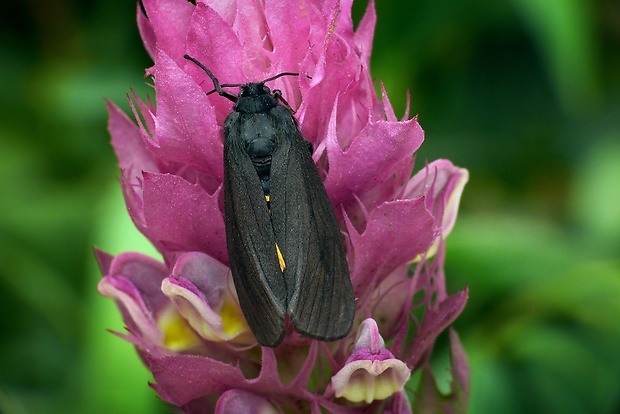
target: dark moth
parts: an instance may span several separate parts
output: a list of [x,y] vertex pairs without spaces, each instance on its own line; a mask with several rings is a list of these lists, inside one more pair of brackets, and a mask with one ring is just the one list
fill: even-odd
[[[241,308],[250,327],[260,344],[271,347],[279,345],[287,333],[286,324],[287,315],[296,332],[309,337],[325,341],[338,340],[348,335],[352,327],[355,309],[355,301],[342,239],[335,215],[311,155],[307,142],[303,140],[292,111],[278,90],[271,91],[264,83],[285,75],[297,75],[284,73],[257,83],[221,85],[215,76],[196,59],[185,54],[185,58],[197,64],[211,79],[218,94],[234,102],[233,110],[226,118],[224,128],[224,191],[226,236],[231,271]],[[240,87],[240,93],[236,96],[221,87]]]

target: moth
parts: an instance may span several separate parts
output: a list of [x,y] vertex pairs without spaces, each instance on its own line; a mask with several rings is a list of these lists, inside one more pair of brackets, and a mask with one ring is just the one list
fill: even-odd
[[[224,198],[227,247],[232,275],[240,306],[251,330],[262,346],[277,347],[287,334],[287,318],[298,333],[311,338],[326,341],[338,340],[349,334],[354,320],[355,300],[340,229],[326,191],[311,156],[311,147],[302,137],[292,110],[278,89],[272,91],[264,84],[282,76],[299,74],[286,72],[258,82],[243,84],[220,84],[217,78],[194,57],[183,56],[199,66],[213,82],[215,92],[233,102],[232,112],[225,118],[224,130]],[[240,87],[237,96],[222,87]]]

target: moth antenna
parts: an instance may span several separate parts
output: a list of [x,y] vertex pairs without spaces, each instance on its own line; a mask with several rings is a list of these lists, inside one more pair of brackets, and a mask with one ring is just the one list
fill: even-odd
[[[282,91],[275,89],[277,90],[273,90],[274,95],[276,99],[280,101],[285,107],[291,111],[294,115],[296,112],[290,105],[282,96]],[[264,80],[259,83],[263,84],[269,82],[284,76],[299,76],[299,73],[291,72],[283,72],[278,74]],[[313,79],[309,75],[305,75],[309,79]],[[229,85],[232,86],[237,86],[235,85]]]
[[299,76],[299,73],[289,72],[283,72],[278,74],[264,80],[259,83],[263,83],[269,82],[284,76]]
[[186,54],[185,53],[184,58],[193,62],[205,72],[209,77],[212,81],[214,85],[214,90],[207,93],[207,95],[217,92],[221,96],[225,97],[233,102],[237,102],[237,96],[229,92],[222,89],[222,86],[230,86],[228,85],[220,85],[219,81],[215,75],[200,62],[196,59]]

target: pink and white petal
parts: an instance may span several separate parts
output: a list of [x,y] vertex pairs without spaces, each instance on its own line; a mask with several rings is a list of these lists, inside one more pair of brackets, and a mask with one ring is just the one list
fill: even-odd
[[468,170],[454,166],[449,160],[441,159],[433,162],[428,165],[413,176],[406,186],[403,198],[416,198],[422,196],[426,197],[428,209],[437,217],[441,217],[442,235],[447,236],[453,227],[455,223],[461,196],[465,185],[469,178]]
[[161,292],[159,287],[166,276],[167,270],[163,264],[149,257],[136,253],[124,253],[103,264],[108,268],[104,277],[99,283],[98,288],[100,293],[115,300],[121,309],[124,321],[130,330],[140,333],[142,337],[152,344],[159,346],[163,346],[164,335],[157,325],[157,318],[169,308],[171,304]]
[[393,358],[380,361],[354,361],[349,363],[332,378],[332,382],[337,397],[343,397],[352,402],[363,402],[370,403],[375,400],[382,400],[387,398],[401,390],[409,379],[411,372],[407,367],[405,363],[397,359]]
[[249,344],[254,343],[255,339],[248,327],[236,299],[233,295],[234,290],[228,268],[204,253],[192,252],[180,256],[173,269],[172,276],[162,281],[162,292],[172,300],[179,312],[198,334],[205,339],[216,342],[231,341],[240,344]]
[[397,359],[385,348],[383,339],[379,333],[377,324],[373,319],[369,318],[362,322],[358,330],[357,339],[352,353],[344,367],[333,376],[331,384],[337,397],[343,397],[352,402],[363,402],[370,403],[375,400],[383,400],[402,390],[410,376],[411,372],[404,362]]
[[427,207],[433,216],[442,236],[436,240],[426,253],[427,258],[434,256],[443,240],[448,236],[455,224],[461,197],[464,187],[468,180],[469,176],[468,170],[454,166],[449,160],[436,160],[413,176],[405,188],[404,198],[414,198],[424,194],[427,202]]

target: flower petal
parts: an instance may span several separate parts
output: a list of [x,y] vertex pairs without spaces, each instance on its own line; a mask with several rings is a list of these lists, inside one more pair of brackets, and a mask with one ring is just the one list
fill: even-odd
[[171,306],[167,312],[162,313],[158,319],[157,323],[163,334],[163,346],[172,351],[177,352],[187,352],[195,350],[201,345],[200,339],[192,329],[184,317],[178,310]]
[[470,386],[470,379],[471,375],[469,363],[463,347],[461,343],[458,335],[454,329],[450,328],[449,332],[450,338],[450,352],[452,368],[451,367],[452,377],[451,389],[454,400],[454,406],[457,407],[457,412],[466,412],[468,401]]
[[172,252],[200,251],[208,254],[223,263],[227,262],[227,255],[223,217],[219,207],[220,189],[210,195],[198,184],[192,184],[178,176],[167,174],[145,173],[143,180],[144,213],[147,227],[145,231],[148,238],[162,250]]
[[[153,152],[161,162],[171,165],[166,172],[182,175],[187,174],[184,170],[190,168],[201,176],[201,180],[212,191],[223,181],[223,139],[222,130],[216,119],[214,110],[207,97],[192,77],[185,73],[164,51],[160,50],[158,54],[155,68],[157,103],[157,115],[155,125]],[[187,63],[183,59],[183,67]]]
[[405,354],[410,356],[407,360],[408,364],[415,368],[420,366],[428,356],[428,352],[433,345],[435,340],[439,334],[452,324],[464,308],[468,298],[468,289],[463,290],[450,296],[425,311],[424,318]]
[[370,291],[376,286],[377,280],[381,275],[387,275],[402,264],[411,260],[428,249],[435,236],[432,217],[426,209],[424,198],[415,200],[400,200],[384,203],[372,211],[367,219],[367,225],[362,234],[358,233],[349,220],[346,220],[354,260],[351,269],[352,282],[354,286],[366,286]]
[[[379,121],[368,123],[360,132],[345,151],[341,150],[336,138],[341,133],[333,131],[327,136],[327,147],[329,163],[329,172],[325,181],[325,185],[334,205],[341,205],[347,210],[360,199],[368,209],[372,209],[378,202],[378,198],[382,200],[395,198],[397,189],[402,186],[401,180],[407,179],[410,175],[413,164],[412,155],[422,143],[424,134],[415,118],[404,122],[397,122]],[[375,196],[366,201],[366,194],[375,188],[381,188],[380,197]]]
[[253,414],[278,414],[282,411],[279,410],[267,400],[253,393],[243,390],[235,389],[224,392],[218,400],[215,411],[216,414],[242,413]]
[[155,383],[151,385],[163,400],[178,406],[182,406],[195,399],[211,394],[220,394],[232,388],[238,387],[246,382],[240,367],[198,355],[186,355],[152,356],[145,357],[146,363],[153,375]]
[[[215,10],[203,3],[198,3],[194,12],[187,36],[187,53],[201,62],[219,79],[225,83],[242,83],[248,80],[245,70],[245,53],[241,42],[231,26]],[[217,96],[213,101],[217,109],[219,125],[223,124],[223,118],[230,110],[230,102]],[[188,72],[194,75],[196,79],[205,80],[203,87],[207,89],[211,87],[211,82],[205,74],[193,64],[187,66]]]
[[386,404],[383,408],[383,414],[412,414],[411,404],[405,391],[401,390],[393,395],[386,403]]
[[440,218],[440,223],[442,230],[442,237],[446,237],[452,229],[455,223],[461,196],[465,185],[469,178],[469,174],[467,170],[453,165],[450,161],[441,159],[433,162],[417,173],[414,176],[407,184],[403,198],[415,198],[426,195],[427,207],[434,216]]
[[[183,60],[187,30],[189,26],[191,16],[194,11],[194,6],[189,2],[179,2],[175,0],[142,0],[148,22],[155,37],[155,43],[153,43],[150,35],[145,38],[145,44],[152,57],[156,54],[155,49],[163,50],[178,62]],[[144,23],[139,26],[143,27]]]
[[[304,4],[299,7],[291,7],[291,3],[276,1],[276,2],[265,2],[265,17],[269,30],[271,34],[270,38],[272,43],[274,64],[276,65],[276,72],[281,70],[290,71],[298,70],[298,67],[288,67],[284,65],[299,64],[308,52],[308,45],[313,43],[310,37],[314,35],[311,31],[313,20],[318,19],[316,6],[311,3]],[[301,42],[291,42],[290,39],[308,39],[308,44]]]
[[141,176],[141,171],[157,171],[156,162],[152,154],[145,148],[143,140],[139,130],[135,123],[130,120],[117,106],[107,101],[109,117],[108,128],[112,138],[112,144],[119,162],[119,168],[131,178],[131,185],[137,184],[137,178]]
[[115,300],[121,309],[124,322],[131,331],[138,332],[150,343],[160,346],[164,346],[164,337],[163,333],[157,324],[157,318],[170,307],[170,303],[160,290],[161,282],[167,273],[165,266],[161,263],[146,256],[136,253],[123,253],[104,265],[108,268],[103,278],[99,283],[98,288],[100,293]]
[[314,30],[310,31],[309,51],[301,65],[300,72],[312,76],[312,81],[302,88],[302,102],[297,114],[304,137],[318,147],[326,133],[325,121],[330,119],[334,108],[338,107],[337,125],[343,128],[338,128],[340,144],[345,148],[371,117],[378,102],[369,74],[360,58],[359,52],[353,42],[353,31],[346,11],[351,3],[331,0],[321,3],[321,20],[311,25],[311,27],[320,26],[325,30]]
[[[279,379],[276,359],[272,349],[263,347],[259,377],[252,379],[246,379],[240,367],[232,364],[219,361],[201,355],[149,355],[145,356],[145,362],[153,374],[155,382],[152,386],[162,399],[178,406],[182,406],[195,399],[212,394],[220,395],[224,392],[231,389],[245,389],[260,395],[268,394],[281,395],[284,391],[284,387]],[[299,398],[303,395],[303,390],[293,389],[287,389],[288,393]]]
[[336,397],[343,397],[352,402],[363,402],[370,403],[375,400],[383,400],[402,390],[410,375],[410,371],[405,363],[395,358],[384,346],[383,338],[379,334],[376,322],[372,319],[366,319],[359,327],[357,340],[352,354],[343,368],[331,378]]
[[270,60],[273,55],[273,46],[270,28],[267,24],[264,5],[253,1],[241,1],[237,3],[237,9],[236,18],[233,24],[233,28],[237,34],[241,43],[244,47],[246,61],[259,70],[267,72],[270,70],[271,64]]
[[367,68],[370,66],[370,60],[375,27],[376,23],[376,13],[374,0],[370,0],[367,5],[366,11],[360,22],[354,35],[355,43],[361,52],[361,59]]
[[137,21],[139,32],[146,50],[150,57],[154,60],[155,56],[156,36],[152,26],[148,18],[145,14],[140,7],[140,4],[137,4]]
[[373,354],[377,354],[383,349],[385,349],[385,343],[379,332],[377,324],[374,319],[368,318],[362,322],[358,330],[358,335],[354,347],[355,350],[366,349]]
[[256,342],[249,328],[233,294],[234,290],[228,268],[206,254],[195,252],[185,254],[179,257],[173,269],[172,277],[165,279],[162,284],[162,292],[172,300],[179,312],[197,333],[205,339],[216,342],[229,341],[246,344]]

